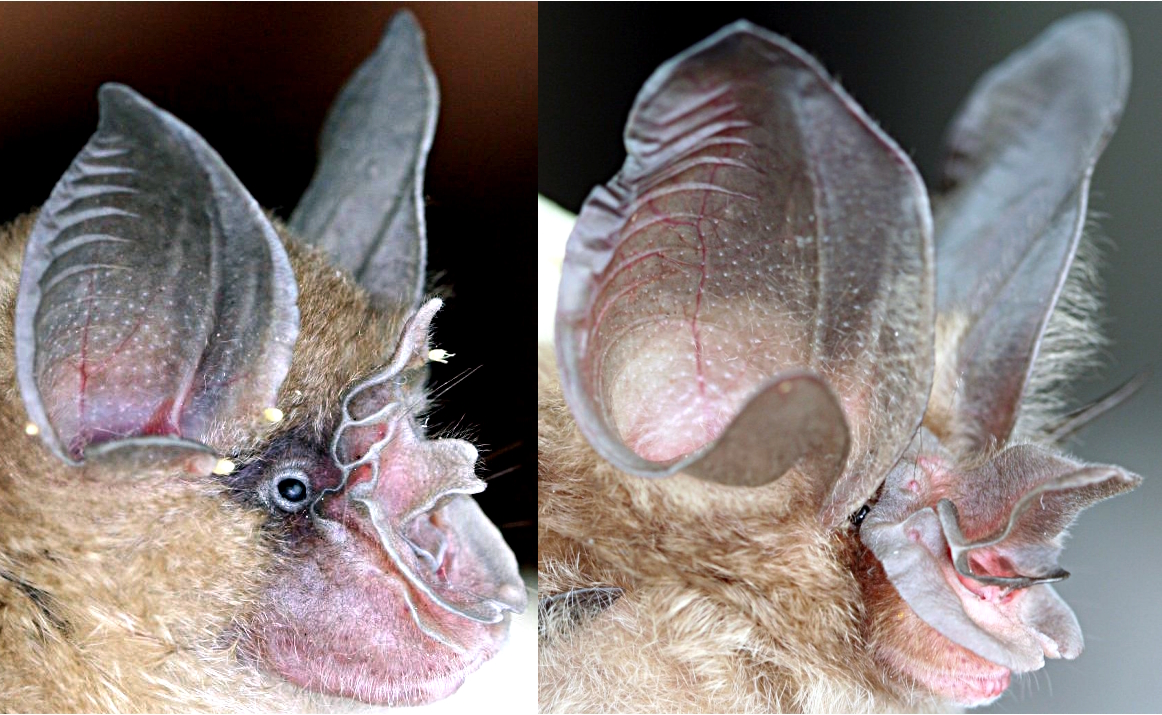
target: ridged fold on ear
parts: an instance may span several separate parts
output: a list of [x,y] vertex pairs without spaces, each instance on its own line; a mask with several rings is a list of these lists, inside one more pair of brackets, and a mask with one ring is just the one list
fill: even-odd
[[437,82],[426,55],[423,35],[412,13],[403,10],[395,16],[374,55],[367,59],[344,87],[329,112],[321,137],[319,167],[290,220],[290,229],[327,252],[336,264],[351,272],[362,286],[384,303],[418,306],[425,285],[426,240],[422,189],[427,156],[434,137],[439,99]]
[[1127,93],[1130,73],[1128,38],[1120,21],[1104,12],[1079,13],[1055,24],[1039,38],[983,77],[951,127],[944,173],[945,195],[936,203],[937,303],[939,313],[967,317],[953,360],[956,368],[949,375],[952,404],[940,407],[957,415],[973,445],[1004,444],[1013,429],[1043,334],[1068,273],[1085,222],[1089,185],[1094,166],[1120,119]]
[[559,295],[556,340],[565,394],[582,431],[600,454],[621,469],[648,477],[683,471],[728,484],[766,484],[822,445],[830,457],[805,466],[819,486],[823,521],[835,526],[869,498],[917,429],[931,382],[933,315],[931,225],[926,192],[911,162],[811,57],[787,40],[745,22],[737,22],[666,63],[650,78],[638,97],[626,128],[627,161],[613,181],[590,194],[569,240]]
[[97,455],[133,461],[193,459],[190,469],[201,472],[214,463],[204,445],[215,426],[270,407],[289,368],[299,320],[295,277],[278,236],[257,205],[219,156],[193,130],[123,85],[107,84],[100,89],[100,122],[96,133],[72,163],[42,209],[28,241],[18,295],[15,329],[18,383],[29,415],[45,441],[62,459],[75,464]]

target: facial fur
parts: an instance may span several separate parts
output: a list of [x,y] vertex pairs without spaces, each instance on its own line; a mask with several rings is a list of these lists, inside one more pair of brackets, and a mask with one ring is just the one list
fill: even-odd
[[[306,692],[284,680],[340,695],[378,702],[423,702],[447,695],[504,641],[508,623],[468,624],[465,639],[453,649],[416,631],[399,592],[405,587],[386,565],[363,581],[344,565],[356,551],[319,543],[313,526],[264,504],[247,481],[248,467],[291,447],[316,465],[315,473],[326,477],[330,458],[324,447],[337,420],[339,401],[351,384],[383,366],[398,341],[407,311],[377,311],[347,274],[334,269],[319,252],[301,247],[282,233],[298,281],[302,331],[277,402],[286,415],[274,427],[255,421],[216,424],[208,442],[240,464],[233,480],[213,476],[110,479],[63,465],[39,440],[23,434],[27,419],[15,383],[11,357],[0,361],[0,427],[14,445],[0,453],[0,658],[0,703],[17,711],[63,711],[295,709],[336,706],[328,696]],[[0,231],[0,355],[13,355],[12,319],[23,248],[36,215],[27,215]],[[291,628],[307,659],[293,671],[269,660],[272,628]],[[304,604],[331,603],[331,610],[304,621]],[[371,673],[361,686],[346,675],[356,666]],[[418,419],[427,405],[418,391],[410,419]],[[311,575],[323,567],[333,570],[329,578]],[[367,633],[389,633],[368,645]]]

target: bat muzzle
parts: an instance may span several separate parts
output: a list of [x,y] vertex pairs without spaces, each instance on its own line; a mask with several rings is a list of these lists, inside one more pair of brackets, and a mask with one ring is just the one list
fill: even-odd
[[490,522],[470,495],[483,490],[486,484],[475,475],[477,449],[461,439],[426,439],[406,407],[406,400],[393,400],[378,409],[360,408],[359,389],[345,402],[344,418],[332,441],[332,455],[342,474],[340,485],[318,502],[316,515],[339,521],[376,542],[386,558],[377,560],[398,573],[407,587],[401,590],[414,621],[425,634],[456,650],[467,648],[455,623],[497,624],[509,613],[523,611],[528,598],[515,558],[496,527]]

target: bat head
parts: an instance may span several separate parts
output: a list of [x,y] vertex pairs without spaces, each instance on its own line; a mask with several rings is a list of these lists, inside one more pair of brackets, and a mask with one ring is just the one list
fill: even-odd
[[906,692],[914,682],[948,700],[974,706],[1001,695],[1012,673],[1040,668],[1045,657],[1076,657],[1082,646],[1077,620],[1048,584],[1067,575],[1057,564],[1061,534],[1083,507],[1137,485],[1139,478],[1117,467],[1087,465],[1054,452],[1047,416],[1030,407],[1056,379],[1042,345],[1081,237],[1092,170],[1120,117],[1129,84],[1126,30],[1108,14],[1086,13],[1064,20],[983,78],[952,125],[940,194],[933,203],[910,160],[808,54],[785,39],[740,20],[663,64],[640,91],[626,129],[627,162],[610,182],[590,193],[568,242],[558,302],[556,341],[562,388],[579,427],[597,452],[620,470],[652,478],[683,472],[731,487],[758,487],[791,472],[805,476],[820,525],[848,535],[867,548],[854,572],[867,599],[874,653]]
[[[447,696],[505,641],[510,613],[524,609],[525,593],[512,552],[469,495],[485,488],[474,472],[477,450],[464,440],[427,438],[424,421],[430,326],[441,300],[422,301],[425,246],[421,194],[424,165],[435,122],[437,91],[414,18],[404,12],[394,20],[380,47],[345,87],[326,124],[320,170],[292,219],[291,229],[318,248],[299,247],[264,214],[218,155],[190,128],[123,85],[102,86],[99,128],[52,192],[29,235],[16,305],[17,378],[32,428],[78,479],[204,479],[223,485],[235,501],[267,515],[266,541],[253,546],[272,552],[252,607],[234,617],[239,654],[305,688],[375,703],[415,704]],[[356,269],[338,271],[329,256]]]

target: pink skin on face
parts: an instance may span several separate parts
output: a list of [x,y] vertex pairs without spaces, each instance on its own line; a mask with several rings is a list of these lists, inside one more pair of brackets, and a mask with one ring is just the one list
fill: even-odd
[[[1009,687],[1011,676],[1009,669],[989,661],[954,643],[921,620],[898,595],[887,580],[882,570],[875,569],[864,584],[865,591],[872,595],[869,599],[869,606],[879,630],[879,636],[873,639],[874,656],[891,671],[906,675],[937,696],[960,706],[971,707],[984,705],[998,698]],[[978,596],[966,587],[958,585],[961,597],[979,600]],[[1012,599],[1020,595],[1016,592],[1006,597]]]
[[[864,555],[865,567],[859,569],[876,633],[872,643],[876,657],[892,671],[908,676],[936,695],[961,706],[972,707],[986,704],[998,698],[1011,683],[1011,670],[976,654],[946,637],[923,621],[898,594],[878,562],[872,566],[865,561],[876,559],[870,553]],[[1058,657],[1056,644],[1031,630],[1021,615],[1027,591],[983,583],[960,574],[953,565],[950,551],[946,548],[938,569],[946,585],[957,597],[966,615],[993,635],[1006,640],[1037,639],[1046,656]],[[922,454],[916,460],[917,472],[902,484],[903,488],[915,495],[920,505],[932,505],[947,495],[957,476],[944,458]],[[974,550],[969,556],[971,572],[980,575],[1012,577],[1018,575],[1007,558],[988,548]],[[916,532],[907,534],[913,541],[920,542],[920,534]]]
[[466,494],[484,487],[473,473],[476,450],[457,440],[426,440],[406,416],[388,424],[370,425],[348,435],[352,462],[376,445],[375,459],[353,468],[341,486],[332,466],[329,490],[324,490],[287,544],[280,570],[248,629],[254,654],[272,671],[305,688],[376,704],[413,705],[436,701],[453,693],[470,673],[495,654],[506,640],[511,612],[522,610],[526,595],[514,560],[496,529]]
[[[377,539],[363,529],[353,508],[340,527],[340,544],[317,543],[308,560],[298,562],[294,572],[284,574],[272,592],[272,607],[263,614],[255,627],[261,659],[282,677],[305,688],[376,704],[413,705],[437,701],[455,692],[468,675],[495,654],[507,638],[508,617],[495,624],[478,623],[434,605],[410,585],[383,551]],[[437,571],[444,573],[461,557],[453,533],[448,534],[450,544]],[[422,630],[419,621],[432,626],[436,637]],[[455,634],[455,641],[441,642],[444,633]],[[414,608],[422,618],[417,619],[410,609]]]

